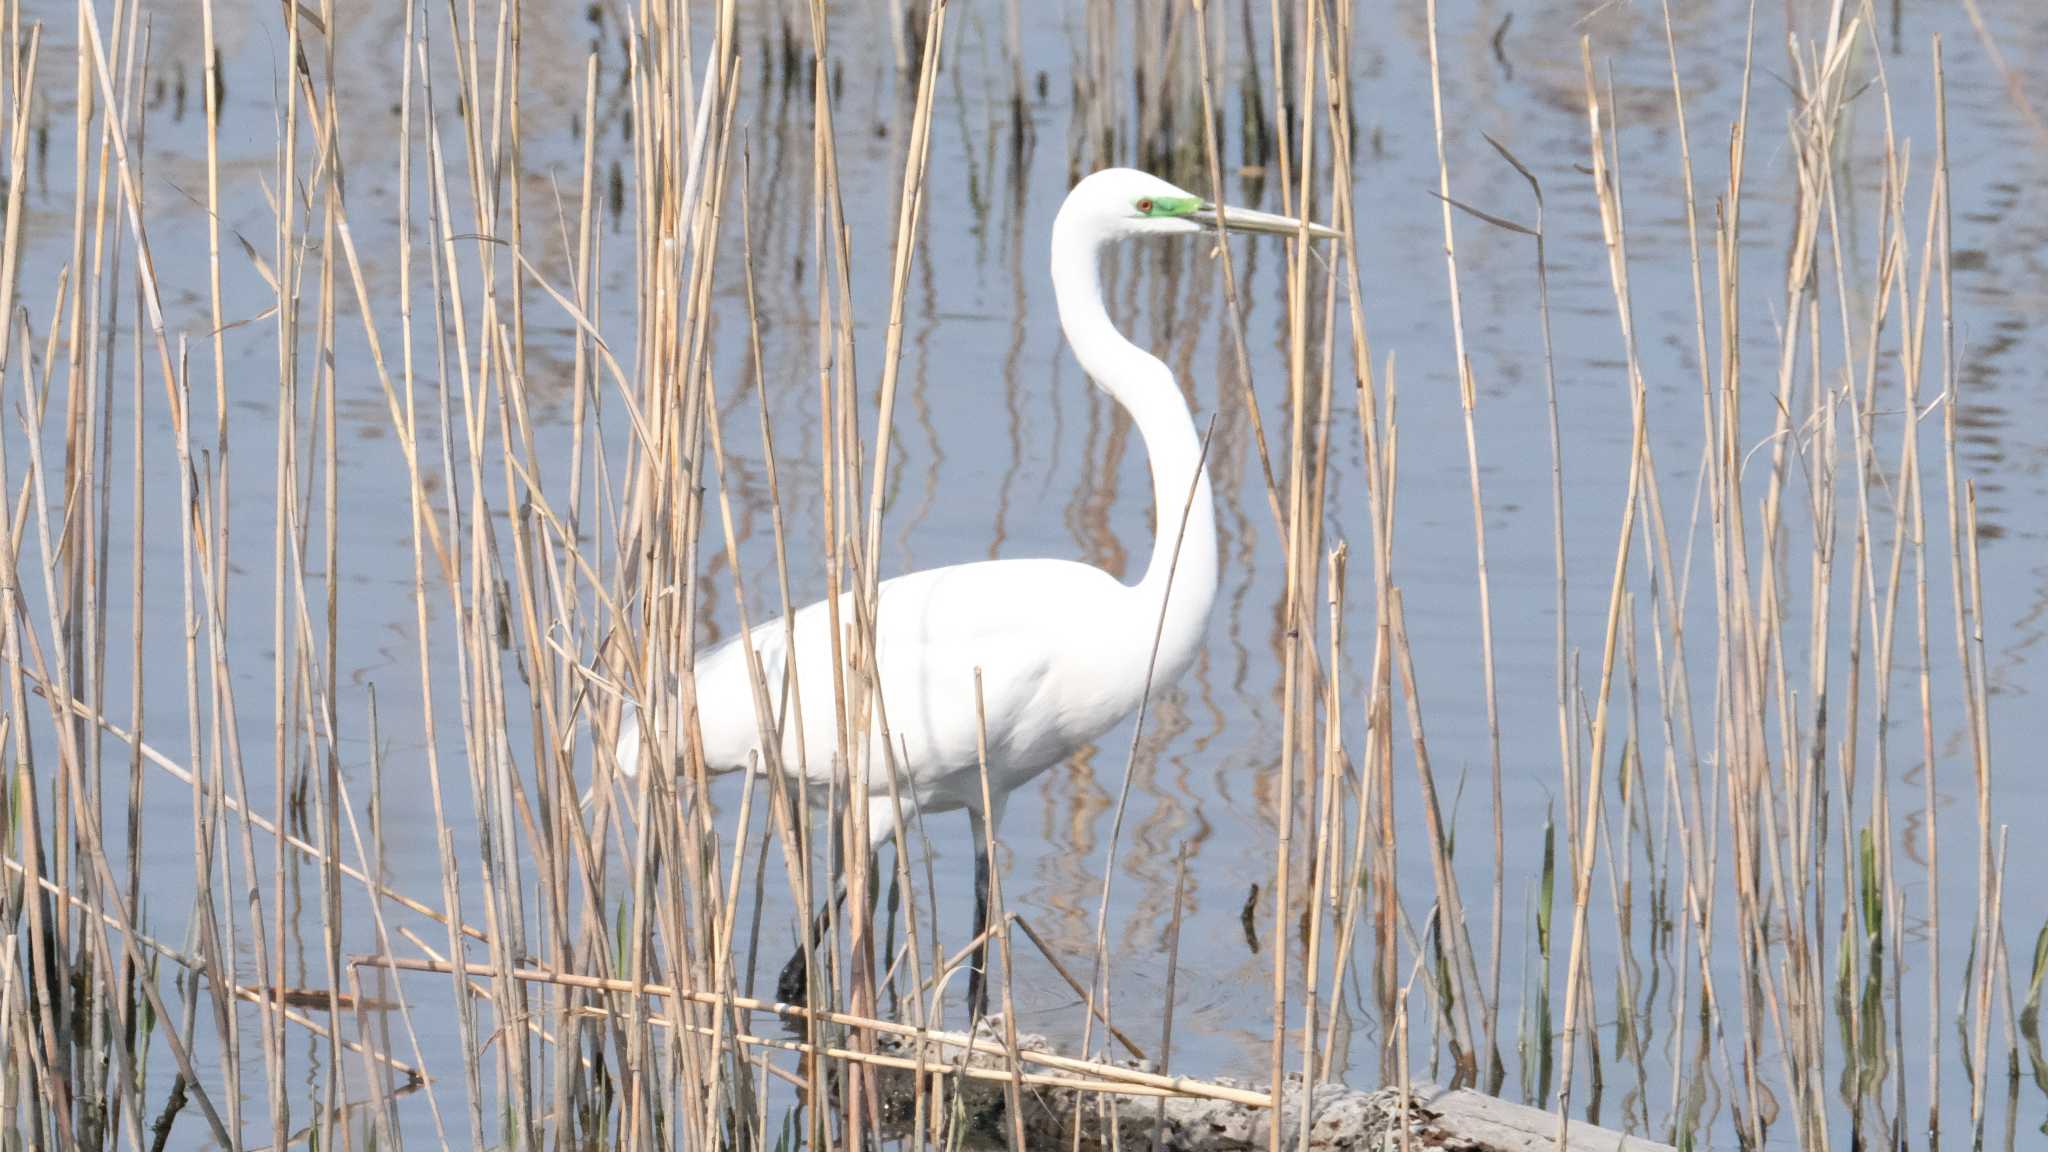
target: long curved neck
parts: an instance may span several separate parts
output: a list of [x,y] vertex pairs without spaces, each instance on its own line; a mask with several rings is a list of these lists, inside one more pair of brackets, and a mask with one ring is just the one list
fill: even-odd
[[1200,637],[1217,587],[1218,559],[1213,499],[1196,428],[1171,372],[1164,363],[1125,338],[1112,324],[1103,301],[1098,259],[1107,239],[1063,212],[1053,225],[1052,276],[1063,331],[1087,375],[1130,414],[1147,448],[1155,501],[1155,542],[1144,575],[1134,590],[1146,611],[1142,621],[1147,635],[1156,624],[1162,599],[1166,602],[1166,622],[1160,657],[1161,672],[1178,672]]

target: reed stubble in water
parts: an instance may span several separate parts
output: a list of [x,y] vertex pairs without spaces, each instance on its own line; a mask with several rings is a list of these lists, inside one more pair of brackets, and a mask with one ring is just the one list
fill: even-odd
[[[753,675],[761,722],[788,706],[835,717],[833,747],[800,749],[847,765],[890,703],[873,689],[875,592],[886,566],[895,424],[927,227],[953,226],[932,171],[950,117],[969,135],[1010,133],[1019,170],[1044,128],[1028,105],[1018,4],[991,15],[898,0],[852,15],[779,3],[780,73],[750,67],[734,2],[609,6],[571,98],[584,128],[568,160],[546,153],[527,6],[407,6],[387,56],[397,75],[394,231],[356,217],[382,172],[350,167],[359,110],[336,60],[357,20],[332,2],[262,12],[290,64],[276,87],[278,145],[265,164],[223,164],[224,85],[213,3],[201,4],[201,44],[167,57],[152,46],[163,24],[144,0],[64,12],[78,43],[65,68],[46,27],[7,10],[5,267],[0,267],[7,887],[0,907],[0,1132],[23,1145],[949,1146],[966,1134],[953,1081],[1001,1078],[1010,1145],[1035,1088],[1076,1090],[1077,1108],[1176,1094],[1266,1103],[1261,1093],[1123,1066],[1148,969],[1110,946],[1110,867],[1093,909],[1095,957],[1062,953],[995,883],[992,934],[1005,1046],[947,1031],[963,942],[940,931],[932,852],[922,818],[902,822],[890,861],[868,860],[866,772],[840,772],[822,799],[785,777],[772,739],[759,775],[725,806],[712,791],[690,730],[654,733],[656,762],[680,766],[622,787],[609,752],[622,701],[664,713],[705,628],[709,569],[745,570],[751,541],[734,495],[764,464],[775,576],[768,596],[731,579],[740,624],[789,617],[793,569],[852,594],[836,622],[840,675],[828,700]],[[1376,275],[1360,242],[1360,31],[1348,4],[1075,2],[1069,164],[1140,161],[1210,191],[1270,171],[1283,208],[1327,206],[1348,239],[1323,263],[1295,244],[1286,255],[1282,319],[1270,348],[1246,330],[1248,276],[1225,241],[1192,291],[1221,298],[1219,449],[1256,456],[1268,523],[1249,524],[1251,561],[1282,572],[1272,766],[1255,800],[1270,845],[1263,1021],[1238,1071],[1518,1084],[1530,1101],[1679,1144],[1787,1138],[1808,1148],[1995,1136],[2001,1072],[2009,1131],[2023,1047],[2039,1069],[2036,1023],[2047,946],[2010,965],[2007,917],[2039,914],[2007,881],[1975,479],[1957,440],[1969,394],[1954,281],[1950,61],[1931,45],[1926,91],[1895,89],[1875,12],[1849,3],[1816,36],[1793,36],[1783,138],[1759,130],[1751,141],[1755,26],[1714,28],[1742,41],[1725,186],[1696,196],[1685,51],[1661,14],[1676,173],[1632,169],[1629,127],[1600,43],[1585,43],[1576,105],[1586,113],[1583,171],[1496,146],[1534,192],[1534,224],[1477,191],[1439,37],[1459,15],[1426,11],[1446,296],[1472,531],[1470,610],[1479,658],[1468,684],[1430,672],[1450,644],[1409,615],[1395,362],[1366,333]],[[1555,527],[1555,698],[1566,930],[1554,952],[1551,874],[1502,831],[1503,715],[1491,600],[1485,356],[1544,359]],[[357,613],[345,530],[357,447],[345,433],[351,390],[367,387],[404,462],[405,653],[359,707],[339,657]],[[1601,496],[1608,573],[1595,666],[1573,645],[1559,407],[1627,398],[1625,479]],[[760,222],[797,230],[815,297],[795,320],[763,314],[756,275],[781,274],[756,245],[752,84],[808,94],[807,203]],[[159,266],[150,243],[181,218],[150,173],[163,137],[146,97],[154,75],[203,77],[204,268]],[[1631,187],[1674,178],[1682,189],[1690,332],[1654,332],[1631,287]],[[806,1004],[774,1007],[755,997],[753,954],[789,928],[762,913],[815,907],[830,873],[858,892],[891,887],[901,936],[863,899],[828,913]],[[1484,347],[1464,293],[1493,273],[1460,215],[1533,242],[1541,347]],[[1600,266],[1611,297],[1616,367],[1563,388],[1549,338],[1552,260]],[[1485,707],[1489,835],[1462,838],[1445,778],[1445,696]],[[809,443],[776,426],[764,328],[802,326],[816,353]],[[1018,1016],[1042,1011],[1011,971],[1044,962],[1072,993],[1082,1052],[1064,1057],[1016,1050]],[[876,97],[894,189],[849,199],[844,73],[889,94]],[[437,894],[407,892],[386,864],[394,803],[430,808]],[[1670,456],[1692,407],[1653,385],[1645,349],[1654,338],[1688,343],[1698,385],[1697,466]],[[1782,265],[1761,263],[1746,219],[1766,177],[1744,170],[1765,137],[1784,156]],[[70,199],[57,214],[34,193],[53,110],[69,110]],[[267,338],[266,412],[238,410],[230,341]],[[986,38],[1006,58],[978,127],[968,85],[950,86]],[[190,850],[190,906],[166,906],[144,863]],[[1333,456],[1356,449],[1363,524],[1335,517]],[[402,778],[378,740],[396,706],[425,734]],[[1933,814],[1963,766],[1974,841],[1960,842]],[[914,1075],[907,1130],[884,1118],[873,1075]],[[1934,110],[1917,175],[1894,101]],[[145,650],[180,654],[183,692],[143,681]],[[1845,215],[1851,189],[1876,189],[1876,251]],[[1559,252],[1558,215],[1597,221],[1598,249]],[[856,283],[889,285],[879,334],[861,328]],[[1965,861],[1976,891],[1966,929],[1943,862]],[[1183,1066],[1179,954],[1162,1030]],[[230,432],[268,416],[272,469]],[[260,313],[236,315],[224,284],[260,280]],[[178,788],[185,826],[153,819],[147,795]],[[1149,706],[1128,748],[1127,779],[1147,770]],[[618,161],[620,215],[609,222],[600,170]],[[1876,145],[1849,130],[1849,114],[1882,115]],[[269,232],[223,223],[262,200]],[[175,466],[175,495],[150,492],[145,470]],[[723,397],[748,394],[757,449]],[[822,523],[790,532],[800,486]],[[1968,931],[1967,962],[1942,964],[1941,944]],[[1665,494],[1674,475],[1691,478],[1689,515]],[[1779,327],[1745,332],[1760,293]],[[1512,949],[1535,968],[1503,992]]]

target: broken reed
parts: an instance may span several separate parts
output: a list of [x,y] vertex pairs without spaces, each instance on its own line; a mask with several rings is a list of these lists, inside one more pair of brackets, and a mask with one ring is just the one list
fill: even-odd
[[[517,4],[407,7],[399,79],[395,308],[357,250],[331,28],[353,14],[307,4],[282,11],[285,57],[273,235],[232,237],[273,292],[275,469],[231,456],[219,125],[223,89],[210,2],[196,61],[153,56],[145,5],[78,8],[75,70],[44,48],[45,30],[10,5],[6,17],[7,265],[0,276],[0,374],[18,428],[1,440],[0,654],[9,675],[0,1129],[30,1146],[105,1147],[205,1125],[217,1140],[858,1147],[877,1133],[878,1033],[917,1038],[912,1135],[943,1146],[964,1122],[943,1073],[958,1060],[943,992],[966,954],[919,913],[933,885],[919,820],[877,861],[864,844],[865,776],[815,799],[767,761],[717,824],[689,732],[650,726],[654,762],[678,766],[623,787],[611,761],[620,705],[687,697],[706,549],[741,569],[719,397],[751,394],[766,468],[777,586],[764,600],[733,584],[741,624],[788,619],[792,566],[854,593],[834,627],[844,674],[831,700],[795,700],[756,669],[756,710],[830,708],[836,745],[804,759],[863,746],[888,709],[860,673],[871,663],[888,445],[951,8],[878,2],[873,24],[785,0],[758,27],[779,39],[780,75],[749,71],[738,4],[606,8],[585,64],[580,172],[531,204]],[[1328,214],[1351,236],[1326,262],[1289,245],[1283,426],[1268,432],[1252,389],[1243,293],[1228,245],[1193,293],[1205,315],[1221,287],[1229,448],[1257,460],[1265,560],[1283,570],[1269,1076],[1420,1071],[1594,1115],[1607,1081],[1630,1084],[1617,1124],[1676,1142],[1904,1140],[1957,1120],[1940,1109],[1953,1002],[1974,1135],[1982,1133],[2002,1036],[2009,1089],[2035,1030],[2048,943],[2012,973],[1995,849],[1974,491],[1957,463],[1950,208],[1940,45],[1934,45],[1935,157],[1915,180],[1866,2],[1816,40],[1794,40],[1791,238],[1761,287],[1743,285],[1754,30],[1725,186],[1697,190],[1684,65],[1666,17],[1673,122],[1680,126],[1703,450],[1690,511],[1667,506],[1638,349],[1618,108],[1584,48],[1589,180],[1548,190],[1504,144],[1499,158],[1527,180],[1527,205],[1475,203],[1452,166],[1431,4],[1427,30],[1456,385],[1463,415],[1474,534],[1481,677],[1492,749],[1489,911],[1475,927],[1424,724],[1401,591],[1396,373],[1368,339],[1352,174],[1357,166],[1349,5],[1197,0],[1128,12],[1082,0],[1069,166],[1137,160],[1224,202],[1227,177],[1273,179],[1282,207]],[[1505,861],[1481,477],[1486,416],[1461,303],[1457,235],[1473,226],[1526,237],[1541,291],[1553,455],[1558,769],[1565,826],[1536,862]],[[340,690],[343,379],[373,378],[405,463],[423,778],[436,828],[437,900],[399,892],[386,870],[377,698],[362,711]],[[1596,650],[1568,633],[1562,436],[1550,349],[1545,192],[1599,217],[1630,404],[1628,472]],[[751,146],[736,128],[750,83],[809,95],[819,555],[791,557],[756,305]],[[146,179],[152,77],[196,75],[204,97],[208,235],[205,330],[174,330],[163,316]],[[1913,808],[1936,800],[1937,690],[1961,697],[1978,825],[1969,966],[1908,981],[1904,919],[1942,940],[1939,834],[1920,820],[1928,872],[1923,908],[1893,855]],[[842,68],[876,76],[895,92],[898,183],[881,365],[856,333],[836,119]],[[886,925],[854,900],[817,956],[797,1041],[759,1036],[753,996],[768,883],[814,908],[838,869],[899,893]],[[31,142],[61,84],[71,97],[74,197],[61,272],[23,276]],[[143,826],[141,780],[163,772],[189,791],[195,892],[181,943],[143,923],[141,860],[185,845]],[[145,730],[145,686],[107,691],[109,659],[141,667],[145,626],[174,610],[184,636],[183,733]],[[124,588],[112,492],[140,505],[148,460],[176,460],[179,575],[145,582],[143,525],[129,524]],[[528,362],[537,315],[572,329],[567,469],[537,446]],[[1100,937],[1084,986],[1022,918],[999,915],[1002,1003],[1010,1005],[1010,927],[1023,927],[1083,1003],[1080,1033],[1138,1045],[1114,1023],[1117,978]],[[1103,1110],[1119,1095],[1212,1090],[1095,1061],[1029,1074],[1009,1056],[1012,1089],[1090,1084]],[[744,379],[715,379],[713,289],[721,257],[744,271]],[[1031,139],[1017,11],[1004,14],[1007,78],[988,80],[1020,182]],[[251,699],[232,592],[271,593],[268,701]],[[272,509],[268,580],[229,563],[229,494]],[[1356,437],[1366,521],[1326,524],[1333,436]],[[1848,96],[1869,84],[1886,114],[1882,154],[1844,170]],[[1882,190],[1878,252],[1837,220],[1845,172]],[[1518,1005],[1503,1012],[1503,904],[1532,903]],[[1638,982],[1645,959],[1676,976],[1655,1059],[1669,1061],[1668,1099],[1647,1092],[1658,1031]],[[1744,293],[1777,292],[1777,356],[1745,366]],[[428,1067],[415,1023],[423,1006],[454,1008],[461,1068]],[[1433,883],[1402,890],[1400,827],[1412,804]],[[1931,543],[1920,423],[1942,415]],[[601,177],[600,124],[629,117],[625,161]],[[324,1047],[312,1091],[287,1076],[296,1035]],[[367,730],[368,795],[353,792],[340,747]],[[1952,641],[1961,669],[1937,683],[1931,654]],[[1910,675],[1920,705],[1893,715],[1894,680]],[[1378,1059],[1351,1050],[1364,1001]],[[602,275],[625,261],[630,297],[606,297]],[[1913,763],[1922,796],[1894,796],[1897,765]],[[1948,621],[1930,619],[1930,591],[1946,592]]]

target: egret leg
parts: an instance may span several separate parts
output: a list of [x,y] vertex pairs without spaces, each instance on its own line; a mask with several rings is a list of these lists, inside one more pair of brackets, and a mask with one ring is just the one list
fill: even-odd
[[975,859],[975,908],[973,926],[975,945],[969,968],[969,1001],[970,1023],[986,1016],[988,999],[987,959],[990,918],[992,862],[990,852],[994,829],[1000,825],[1004,799],[998,794],[991,813],[986,816],[970,808],[969,812]]
[[803,1004],[807,997],[809,960],[824,937],[828,927],[829,918],[833,911],[843,906],[847,892],[843,875],[835,882],[833,899],[817,911],[808,926],[805,936],[780,973],[777,984],[777,998],[784,1003]]
[[[886,918],[882,938],[884,962],[882,966],[885,973],[889,967],[887,959],[895,954],[895,935],[900,904],[899,873],[891,868],[886,907]],[[888,985],[892,1016],[900,1005],[900,996],[896,983],[892,978]]]
[[985,839],[977,834],[975,845],[975,909],[973,925],[974,937],[977,941],[970,963],[969,978],[969,1001],[970,1025],[987,1016],[987,986],[986,973],[987,941],[984,937],[988,930],[990,865]]
[[[778,999],[785,1003],[800,1004],[807,1000],[809,959],[826,937],[830,917],[836,909],[843,908],[848,892],[845,875],[835,860],[833,899],[813,916],[805,937],[778,977],[777,988]],[[870,853],[891,839],[894,829],[894,810],[885,800],[871,801],[869,816]],[[867,921],[872,925],[874,908],[879,892],[879,873],[870,867],[866,897]]]
[[[779,974],[777,982],[777,998],[784,1003],[799,1004],[806,1001],[808,960],[825,932],[830,911],[843,903],[845,892],[843,880],[835,866],[834,893],[831,901],[817,912],[808,924],[803,938]],[[795,790],[792,786],[787,795],[791,833],[799,855],[807,857],[809,849],[806,814]]]

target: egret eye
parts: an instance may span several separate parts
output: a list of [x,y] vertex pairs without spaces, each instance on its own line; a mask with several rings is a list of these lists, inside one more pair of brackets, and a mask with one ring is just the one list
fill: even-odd
[[1154,207],[1154,203],[1152,199],[1148,197],[1139,199],[1136,203],[1135,206],[1140,213],[1148,215],[1152,213]]

